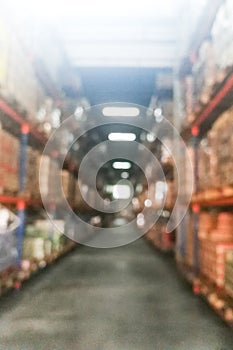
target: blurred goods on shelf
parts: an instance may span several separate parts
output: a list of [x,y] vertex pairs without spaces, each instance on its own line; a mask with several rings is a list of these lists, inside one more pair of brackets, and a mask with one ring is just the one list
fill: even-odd
[[183,127],[190,125],[195,119],[205,105],[210,102],[211,99],[218,86],[220,86],[229,73],[232,72],[233,66],[233,45],[232,47],[233,33],[232,25],[233,17],[233,6],[231,0],[226,0],[220,7],[213,24],[211,32],[202,43],[197,53],[197,57],[193,58],[193,62],[189,63],[187,72],[183,78],[182,85],[182,91],[184,106],[185,118],[183,122]]
[[168,252],[169,251],[173,251],[175,246],[175,232],[167,232],[167,222],[168,220],[162,217],[161,217],[146,234],[146,238],[158,249],[162,251]]
[[54,225],[47,220],[37,220],[33,225],[29,225],[26,227],[24,243],[23,248],[23,259],[33,259],[42,260],[50,256],[54,252],[59,251],[66,244],[67,238],[62,234],[60,230],[64,230],[64,222],[55,220]]
[[222,114],[213,125],[206,138],[202,140],[198,151],[199,161],[198,174],[199,182],[198,189],[201,191],[211,188],[233,185],[233,156],[231,151],[233,146],[233,107]]
[[225,287],[228,294],[233,298],[233,250],[229,250],[228,252],[227,250],[225,264],[226,264],[225,277]]
[[19,188],[18,174],[19,172],[19,140],[4,130],[0,128],[0,141],[1,139],[0,148],[0,170],[1,174],[0,183],[0,191],[3,195],[3,193],[12,194],[17,192]]

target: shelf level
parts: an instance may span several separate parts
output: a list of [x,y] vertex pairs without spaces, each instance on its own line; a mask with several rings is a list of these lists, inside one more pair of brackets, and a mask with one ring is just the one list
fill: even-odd
[[0,98],[0,110],[14,121],[21,126],[26,125],[24,124],[29,124],[29,130],[30,134],[34,136],[40,143],[45,144],[46,142],[46,140],[44,136],[34,128],[26,121],[24,120],[22,116],[9,106],[4,100]]
[[233,106],[233,69],[231,71],[221,84],[216,87],[212,97],[209,103],[207,104],[189,127],[183,130],[181,134],[184,139],[188,139],[192,134],[192,129],[196,127],[199,131],[199,136],[204,136],[221,114],[228,109]]
[[[227,316],[227,310],[230,310],[232,314],[233,312],[233,301],[232,299],[226,292],[223,287],[222,289],[218,288],[211,283],[205,278],[199,277],[201,278],[196,279],[195,282],[194,291],[195,289],[195,294],[200,295],[210,306],[223,320],[225,322],[232,328],[233,328],[233,318],[229,319]],[[220,306],[218,306],[217,302],[221,302]],[[215,303],[213,300],[213,295],[215,299]],[[212,295],[212,300],[211,298]]]
[[233,206],[233,195],[227,196],[224,195],[220,193],[218,197],[210,198],[211,199],[200,198],[196,198],[192,200],[192,205],[198,205],[201,207],[221,206]]
[[23,202],[28,205],[33,206],[39,205],[42,203],[38,200],[32,200],[27,198],[16,196],[4,195],[0,195],[0,203],[5,204],[16,204],[20,202]]

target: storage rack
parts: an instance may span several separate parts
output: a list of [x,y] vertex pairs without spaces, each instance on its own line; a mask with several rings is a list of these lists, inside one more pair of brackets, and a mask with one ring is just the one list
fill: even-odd
[[[205,277],[201,276],[199,270],[199,261],[198,257],[199,253],[198,234],[199,213],[201,209],[213,207],[233,207],[233,193],[226,192],[224,187],[215,189],[214,193],[208,198],[208,191],[196,192],[193,196],[190,208],[190,215],[192,216],[193,228],[193,255],[194,261],[192,266],[187,265],[182,259],[177,259],[177,265],[178,269],[187,281],[192,285],[194,293],[201,296],[214,310],[226,322],[233,328],[233,298],[225,291],[224,287],[219,287]],[[210,129],[213,124],[223,112],[232,107],[233,87],[233,72],[232,68],[221,83],[215,85],[209,101],[196,116],[192,123],[181,130],[181,134],[185,142],[192,145],[194,152],[194,187],[197,187],[198,148],[201,140]],[[200,20],[189,49],[189,64],[191,65],[195,59],[198,50],[203,40],[208,37],[218,10],[223,2],[222,0],[216,0],[207,5],[208,11],[204,11],[205,15],[202,16]],[[179,234],[184,237],[187,233],[186,228],[182,229]],[[180,74],[183,74],[181,66]]]
[[[26,210],[31,209],[35,211],[43,208],[40,197],[30,198],[25,191],[26,167],[27,163],[26,156],[28,146],[42,154],[47,138],[34,123],[35,113],[47,97],[51,98],[56,106],[62,109],[62,102],[67,98],[62,90],[63,76],[72,76],[68,63],[63,67],[65,56],[59,68],[66,69],[62,76],[60,71],[57,85],[54,81],[54,74],[52,75],[47,66],[43,64],[43,59],[47,57],[48,51],[43,57],[43,53],[39,52],[36,54],[31,52],[31,48],[25,46],[18,34],[17,27],[12,19],[6,16],[6,20],[1,16],[0,20],[4,20],[4,33],[8,46],[7,67],[3,66],[8,76],[12,58],[19,60],[18,56],[23,60],[23,64],[30,68],[31,78],[35,84],[34,88],[38,99],[36,107],[33,111],[30,104],[29,111],[22,101],[22,95],[18,98],[13,94],[16,90],[11,88],[16,84],[12,84],[9,90],[8,81],[1,81],[0,108],[0,117],[2,129],[19,140],[18,175],[17,173],[18,181],[17,191],[6,190],[3,186],[0,196],[0,203],[17,213],[19,220],[19,225],[16,232],[17,240],[17,257],[12,264],[5,268],[0,270],[0,295],[4,294],[9,288],[19,288],[22,282],[27,279],[38,270],[50,264],[76,246],[74,242],[69,241],[63,246],[42,259],[32,259],[28,268],[23,267],[22,256],[23,243],[25,228],[25,224],[27,217]],[[67,156],[63,168],[74,174],[74,168]],[[71,78],[70,80],[75,91],[79,95],[80,86],[76,87]],[[52,153],[48,156],[52,159],[59,161],[56,155]],[[27,120],[22,109],[27,111],[28,116],[31,121]],[[12,50],[13,43],[17,43],[16,50]],[[52,64],[57,68],[59,63],[56,61]],[[68,113],[73,109],[72,102]],[[21,67],[16,66],[20,72]],[[63,57],[63,51],[60,56]],[[11,71],[11,80],[13,75]]]
[[[165,253],[174,253],[176,233],[175,231],[169,233],[166,228],[169,217],[165,218],[160,218],[150,229],[145,235],[146,239],[150,242],[153,247]],[[174,206],[175,200],[175,194],[173,189],[169,189],[166,195],[165,202],[162,209],[158,204],[152,206],[152,210],[161,210],[171,214]],[[165,162],[161,162],[161,166],[165,175],[166,181],[174,184],[174,165],[172,159]],[[144,203],[141,203],[141,211],[144,207]]]
[[13,122],[14,130],[20,127],[20,154],[19,175],[19,195],[14,195],[4,194],[0,195],[0,203],[7,205],[10,205],[17,208],[17,215],[20,223],[17,229],[17,244],[18,258],[15,265],[9,267],[0,272],[0,282],[1,286],[0,291],[0,295],[1,295],[13,288],[17,289],[21,287],[22,282],[26,280],[35,274],[39,270],[46,267],[71,250],[75,247],[75,242],[69,241],[63,248],[58,251],[54,252],[50,256],[40,260],[33,259],[30,263],[29,268],[25,271],[23,270],[21,265],[22,257],[22,253],[23,239],[25,227],[25,211],[27,207],[42,208],[42,202],[39,200],[32,200],[20,194],[23,193],[24,187],[24,181],[26,174],[26,148],[29,142],[29,137],[33,138],[34,146],[40,145],[40,148],[44,146],[46,142],[45,136],[39,132],[32,126],[28,123],[26,123],[22,116],[9,106],[9,104],[2,99],[0,99],[0,111],[3,118],[1,118],[4,125],[4,119],[8,118]]

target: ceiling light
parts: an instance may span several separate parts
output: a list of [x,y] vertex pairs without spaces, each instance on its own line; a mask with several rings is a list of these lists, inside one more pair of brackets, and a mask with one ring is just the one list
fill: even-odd
[[154,111],[154,116],[157,117],[161,116],[162,114],[162,109],[160,108],[156,108]]
[[88,186],[85,184],[83,184],[82,187],[82,192],[85,194],[87,194],[88,190]]
[[74,151],[78,151],[80,148],[80,146],[77,142],[73,144],[73,147],[72,147]]
[[136,137],[136,135],[132,133],[111,133],[108,135],[108,139],[111,141],[135,141]]
[[158,121],[158,123],[162,122],[163,119],[162,110],[161,108],[157,108],[154,110],[154,115],[157,123]]
[[111,194],[113,191],[113,185],[106,185],[104,188],[105,192]]
[[45,122],[43,126],[45,131],[47,132],[51,132],[52,127],[50,123],[46,122],[46,124]]
[[120,169],[127,170],[131,168],[131,163],[129,162],[114,162],[113,164],[113,168],[116,169]]
[[138,184],[136,187],[136,191],[137,193],[141,193],[143,190],[143,185],[142,184]]
[[164,199],[164,194],[161,192],[156,192],[155,195],[155,199],[156,201],[160,201]]
[[149,143],[153,143],[156,139],[156,136],[154,134],[150,133],[148,133],[147,136],[147,140]]
[[138,108],[134,107],[104,107],[102,111],[103,115],[107,117],[135,117],[139,116],[140,112]]
[[143,227],[145,224],[145,219],[143,214],[141,213],[137,215],[137,224],[139,227]]
[[152,201],[150,199],[146,199],[144,203],[147,208],[151,207],[152,205]]
[[[89,0],[80,3],[75,0],[62,0],[58,1],[52,0],[48,1],[42,0],[39,2],[35,2],[28,0],[22,0],[22,5],[20,6],[18,1],[14,0],[8,0],[11,7],[15,6],[18,13],[26,15],[28,13],[35,16],[40,19],[43,18],[55,19],[66,16],[71,16],[81,18],[88,18],[90,15],[90,9],[98,16],[110,18],[118,17],[122,16],[122,12],[124,9],[124,14],[128,17],[134,18],[136,16],[144,16],[148,17],[153,12],[155,12],[156,18],[170,18],[173,14],[175,9],[174,0],[163,0],[163,2],[156,0],[147,0],[143,2],[136,2],[132,0],[120,0],[117,2],[110,2],[107,0],[99,0],[97,3]],[[23,11],[26,7],[27,11]],[[56,6],[56,11],[53,10]]]
[[128,179],[129,177],[129,173],[127,172],[122,172],[121,174],[121,178],[124,179]]
[[116,199],[126,199],[130,198],[131,194],[131,187],[128,185],[122,185],[116,184],[118,185],[113,186],[113,198]]
[[82,116],[84,112],[84,108],[80,106],[78,107],[77,107],[74,113],[74,117],[75,116],[77,120],[81,119]]

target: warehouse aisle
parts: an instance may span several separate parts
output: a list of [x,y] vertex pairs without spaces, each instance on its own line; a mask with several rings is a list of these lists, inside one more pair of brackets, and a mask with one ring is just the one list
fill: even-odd
[[78,249],[58,264],[36,278],[14,297],[9,296],[0,304],[0,350],[43,350],[47,349],[60,350],[141,350],[145,349],[174,350],[231,350],[233,346],[233,333],[200,299],[192,295],[187,285],[178,278],[175,270],[174,261],[157,253],[142,239],[133,244],[116,249],[100,250],[83,247]]

